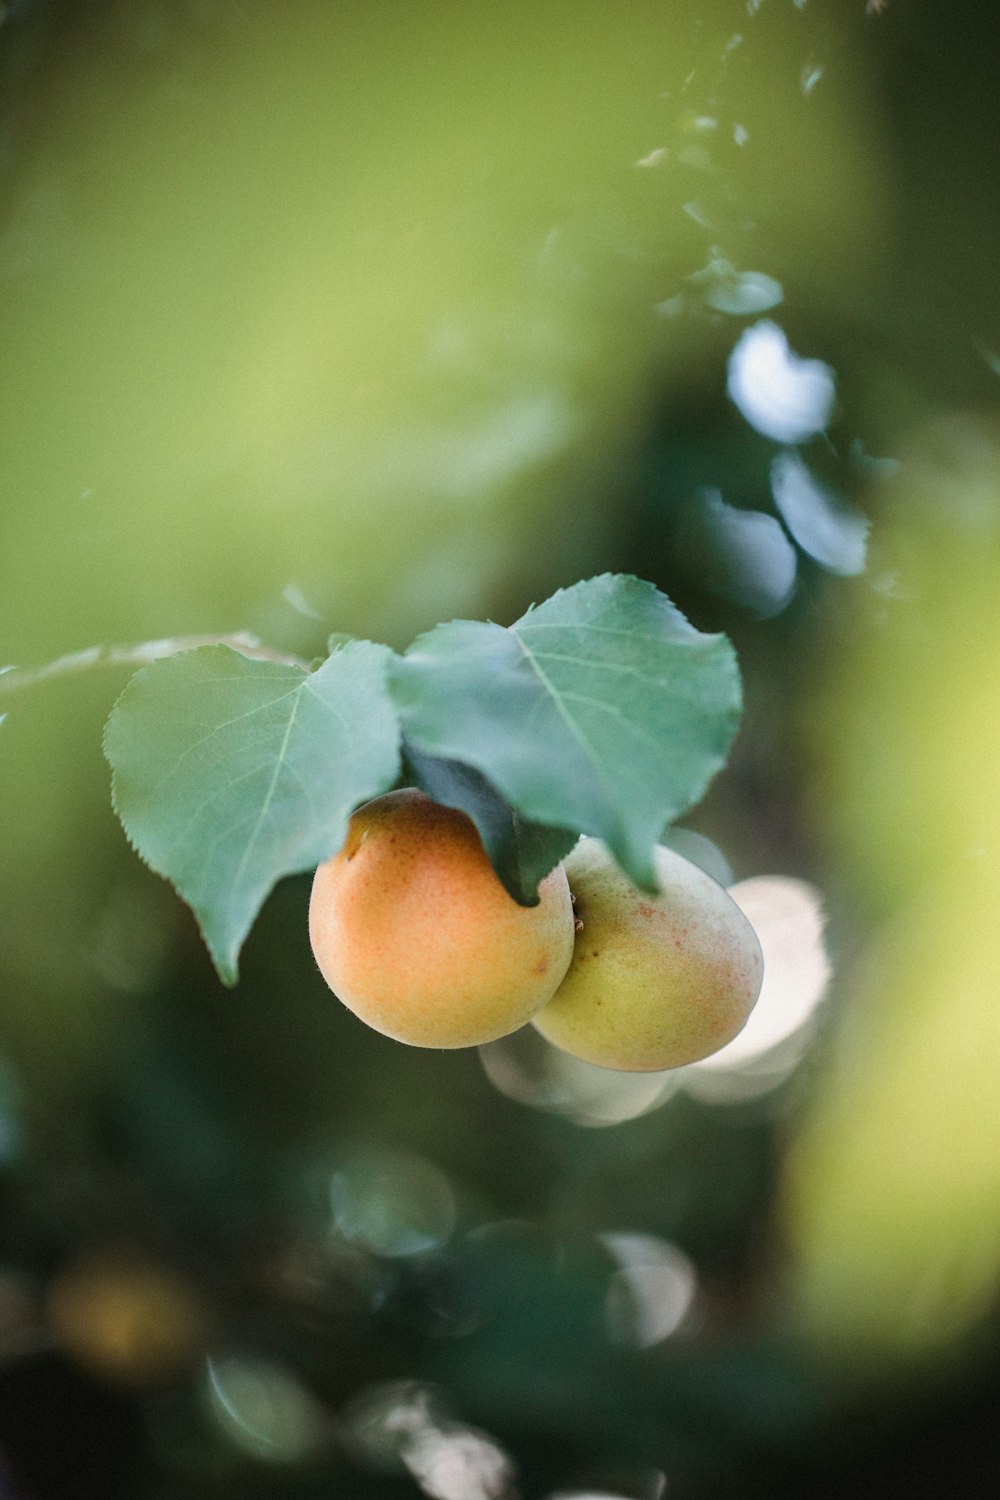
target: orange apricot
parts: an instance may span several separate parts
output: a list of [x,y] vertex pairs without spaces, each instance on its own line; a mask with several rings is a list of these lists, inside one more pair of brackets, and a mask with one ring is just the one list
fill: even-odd
[[403,789],[381,796],[354,812],[343,848],[315,872],[308,927],[313,951],[326,983],[349,1009],[374,1029],[397,1040],[422,1047],[455,1048],[481,1044],[519,1028],[553,996],[568,967],[573,953],[574,921],[567,877],[559,865],[540,884],[538,906],[522,908],[506,891],[492,868],[473,822],[462,812],[437,804],[415,789]]

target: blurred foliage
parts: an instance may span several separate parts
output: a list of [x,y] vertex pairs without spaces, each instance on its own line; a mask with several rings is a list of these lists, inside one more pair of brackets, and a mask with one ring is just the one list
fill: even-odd
[[1000,576],[1000,428],[992,417],[938,420],[913,444],[885,500],[880,555],[884,587],[857,604],[842,626],[837,657],[814,725],[821,765],[813,795],[821,799],[860,898],[883,922],[857,973],[837,1069],[795,1159],[791,1204],[807,1300],[825,1338],[861,1346],[875,1358],[937,1354],[979,1321],[994,1299],[1000,1268],[1000,1014],[997,1004],[1000,944],[994,913],[1000,900],[1000,782],[994,749],[1000,724],[997,587]]
[[127,850],[112,817],[99,733],[125,671],[98,669],[0,700],[0,828],[0,1491],[27,1497],[398,1497],[475,1500],[604,1494],[629,1500],[995,1492],[1000,1241],[996,893],[997,369],[1000,356],[991,5],[906,0],[623,0],[263,5],[262,0],[10,0],[0,18],[0,300],[3,661],[31,665],[95,643],[247,629],[309,658],[339,629],[399,644],[453,614],[509,621],[555,588],[612,568],[651,578],[702,628],[731,633],[746,681],[746,719],[732,762],[679,837],[690,857],[731,872],[770,934],[773,1014],[728,1060],[643,1082],[576,1068],[520,1039],[483,1057],[395,1048],[332,1003],[307,953],[304,880],[279,885],[247,945],[239,990],[221,990],[183,907]]

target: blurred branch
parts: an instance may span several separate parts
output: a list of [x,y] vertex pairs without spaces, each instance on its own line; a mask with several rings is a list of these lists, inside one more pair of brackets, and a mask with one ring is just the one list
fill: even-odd
[[97,668],[128,666],[137,668],[176,654],[203,646],[224,645],[250,658],[297,666],[309,671],[309,664],[298,656],[270,649],[246,631],[226,635],[199,635],[162,639],[148,642],[105,646],[100,645],[62,656],[41,666],[30,668],[11,666],[0,668],[0,700],[51,679],[76,675]]

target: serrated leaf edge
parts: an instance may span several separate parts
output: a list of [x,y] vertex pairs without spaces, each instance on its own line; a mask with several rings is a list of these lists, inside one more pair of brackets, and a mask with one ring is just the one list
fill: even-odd
[[[108,735],[111,721],[138,677],[160,664],[153,661],[131,675],[117,696],[104,722],[101,741],[102,753],[111,768],[111,798],[112,808],[129,847],[144,865],[160,878],[164,879],[182,902],[194,915],[200,934],[221,981],[228,989],[236,986],[239,976],[239,955],[253,925],[276,884],[276,879],[264,893],[250,917],[243,935],[238,943],[233,961],[229,963],[209,936],[203,907],[191,901],[181,890],[174,878],[150,859],[139,846],[130,830],[120,806],[119,795],[119,776],[108,755]],[[336,655],[349,644],[366,644],[380,646],[387,654],[386,685],[390,700],[388,659],[396,655],[391,649],[376,642],[365,642],[353,637],[344,641],[331,655]],[[329,655],[310,670],[287,664],[302,673],[296,690],[301,691],[311,677],[327,663]],[[360,806],[381,792],[374,792],[355,801],[347,811],[347,818]],[[402,737],[401,731],[399,757],[393,777],[386,781],[383,791],[389,789],[398,778]],[[312,868],[311,861],[299,870],[287,871],[280,879]],[[193,649],[198,650],[217,649],[213,646]],[[242,654],[225,645],[235,655]]]

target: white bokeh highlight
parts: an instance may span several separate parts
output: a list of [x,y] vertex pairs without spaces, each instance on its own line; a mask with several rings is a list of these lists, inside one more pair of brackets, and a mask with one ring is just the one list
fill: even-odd
[[764,977],[760,996],[742,1032],[723,1049],[687,1069],[687,1089],[714,1102],[735,1101],[775,1087],[798,1064],[812,1039],[815,1012],[826,994],[833,971],[824,940],[824,918],[820,893],[808,882],[778,875],[753,877],[730,887],[729,894],[754,926],[764,957]]
[[760,433],[781,443],[800,443],[825,430],[831,419],[835,398],[835,376],[831,367],[818,359],[803,359],[793,352],[782,329],[770,320],[761,320],[744,332],[731,353],[728,364],[727,390],[730,398],[747,421]]
[[790,533],[802,549],[824,568],[844,576],[858,575],[865,569],[869,526],[867,518],[819,480],[795,452],[784,452],[775,458],[771,467],[771,487],[775,504]]

